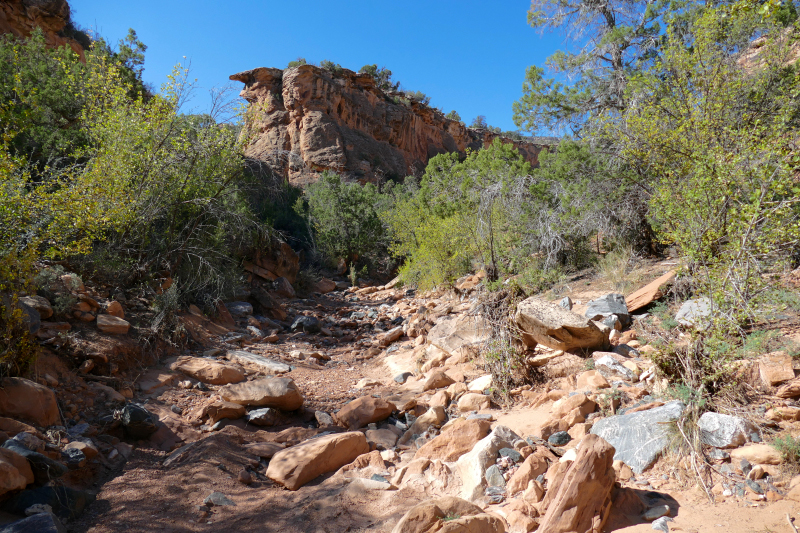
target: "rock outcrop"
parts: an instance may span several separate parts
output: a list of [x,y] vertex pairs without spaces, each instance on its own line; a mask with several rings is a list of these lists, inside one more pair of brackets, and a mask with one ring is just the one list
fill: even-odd
[[41,28],[46,44],[53,47],[68,45],[79,55],[83,56],[83,47],[74,39],[69,36],[70,22],[70,6],[66,0],[8,0],[0,3],[0,34],[12,34],[17,37],[24,38],[29,37],[37,27]]
[[515,145],[522,155],[534,166],[538,164],[538,155],[544,145],[525,141],[514,141],[490,131],[467,128],[463,123],[445,118],[439,110],[413,101],[401,100],[402,93],[383,93],[369,75],[362,75],[346,69],[335,74],[311,64],[284,69],[262,67],[231,75],[230,79],[246,84],[240,95],[250,103],[251,137],[245,154],[254,160],[264,162],[297,185],[313,182],[321,171],[333,170],[350,179],[375,182],[382,179],[403,177],[422,172],[430,158],[440,153],[478,149],[490,144],[497,138]]

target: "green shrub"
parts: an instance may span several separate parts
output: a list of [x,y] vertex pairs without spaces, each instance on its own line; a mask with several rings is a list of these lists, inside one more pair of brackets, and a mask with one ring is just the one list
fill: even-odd
[[444,115],[446,116],[445,117],[451,120],[452,120],[463,123],[461,116],[459,115],[457,111],[453,110]]
[[322,60],[320,63],[320,67],[330,72],[335,75],[341,74],[344,70],[342,66],[329,60]]
[[800,438],[795,438],[789,434],[775,438],[772,444],[780,453],[784,461],[796,469],[800,467]]
[[292,61],[291,61],[287,64],[287,68],[292,68],[308,64],[306,59],[299,56],[296,60]]

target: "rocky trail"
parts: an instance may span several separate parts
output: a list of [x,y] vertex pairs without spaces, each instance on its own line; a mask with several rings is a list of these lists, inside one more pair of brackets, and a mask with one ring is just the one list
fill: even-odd
[[[39,338],[50,349],[37,363],[32,380],[5,377],[0,394],[0,479],[4,494],[0,531],[63,531],[78,532],[159,531],[394,532],[640,532],[649,531],[792,532],[800,510],[800,479],[769,442],[775,432],[800,433],[799,383],[791,356],[777,351],[742,363],[760,394],[756,403],[742,408],[757,413],[762,420],[707,412],[699,421],[707,462],[700,485],[690,474],[701,469],[689,456],[672,453],[684,408],[655,377],[649,358],[655,349],[643,334],[651,317],[646,309],[672,278],[672,263],[651,263],[640,289],[622,297],[596,282],[574,284],[561,302],[531,297],[518,305],[515,318],[528,347],[526,364],[535,368],[538,384],[516,388],[504,400],[482,360],[490,329],[476,313],[481,275],[460,279],[455,292],[423,294],[390,285],[346,289],[346,284],[323,280],[309,298],[298,298],[279,280],[251,299],[267,318],[246,301],[220,304],[212,317],[193,307],[180,318],[195,347],[147,361],[128,330],[150,314],[146,301],[70,282],[78,303],[70,324],[41,322]],[[681,320],[702,320],[702,302],[693,302],[679,313]],[[46,319],[49,302],[43,299],[28,301]],[[73,336],[53,335],[69,326]],[[782,331],[795,334],[789,319]]]

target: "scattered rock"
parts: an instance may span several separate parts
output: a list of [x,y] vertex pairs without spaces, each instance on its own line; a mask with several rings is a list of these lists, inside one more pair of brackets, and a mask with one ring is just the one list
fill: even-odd
[[398,436],[393,432],[387,429],[379,429],[377,430],[368,430],[366,433],[366,437],[369,443],[373,443],[378,450],[389,450],[393,449],[398,440]]
[[487,436],[490,431],[491,423],[486,420],[472,420],[458,419],[447,426],[442,433],[421,447],[416,453],[415,458],[426,458],[432,460],[440,460],[448,462],[456,461],[461,456],[471,451],[478,442]]
[[329,414],[325,412],[321,411],[315,411],[315,418],[317,422],[319,427],[333,426],[335,423],[333,417]]
[[275,288],[275,292],[279,295],[285,298],[293,298],[297,295],[289,280],[284,277],[277,277],[273,283]]
[[609,417],[598,421],[593,425],[591,433],[602,437],[616,449],[614,460],[621,460],[631,468],[635,473],[640,474],[652,465],[669,443],[669,423],[679,419],[685,407],[681,401],[671,401],[660,407],[634,413]]
[[276,410],[272,408],[264,408],[251,411],[247,414],[247,421],[250,423],[261,426],[275,426],[280,420],[280,413]]
[[548,438],[548,443],[554,446],[563,446],[567,444],[571,441],[572,437],[565,431],[561,431],[553,434]]
[[236,506],[236,503],[234,502],[221,492],[214,491],[206,497],[203,501],[204,504],[211,507],[216,506]]
[[232,350],[227,352],[226,356],[230,361],[244,365],[250,364],[254,365],[264,372],[272,374],[283,374],[291,371],[291,366],[277,361],[272,360],[262,356],[241,350]]
[[607,338],[599,328],[591,321],[556,304],[532,297],[525,300],[518,305],[515,320],[523,333],[523,341],[531,349],[540,343],[553,349],[567,351],[579,348],[602,348],[607,342]]
[[208,384],[222,385],[241,382],[246,378],[245,374],[238,368],[220,363],[209,359],[189,356],[180,356],[177,360],[171,367],[172,370],[182,372],[188,376]]
[[427,335],[428,342],[445,352],[450,356],[455,355],[460,348],[478,343],[484,342],[490,336],[490,329],[481,317],[465,315],[447,316],[440,319]]
[[590,370],[580,374],[578,377],[576,386],[577,390],[596,390],[610,388],[610,384],[602,374],[596,370]]
[[267,477],[291,490],[296,490],[317,477],[325,473],[334,471],[356,459],[358,456],[369,452],[369,447],[365,435],[360,432],[349,432],[318,437],[280,451],[272,457],[266,472]]
[[350,430],[354,430],[365,426],[370,423],[378,422],[387,418],[396,409],[395,405],[389,402],[369,396],[365,396],[347,403],[336,415],[336,420],[342,425]]
[[762,356],[759,360],[759,374],[764,385],[769,387],[778,385],[795,377],[792,362],[792,358],[785,352],[781,351],[777,351]]
[[487,374],[476,379],[467,384],[467,390],[472,391],[482,392],[491,387],[493,382],[491,374]]
[[290,331],[296,331],[299,329],[308,334],[316,334],[320,332],[322,327],[320,322],[317,318],[310,316],[299,316],[290,327]]
[[471,451],[461,456],[456,462],[455,468],[461,479],[462,484],[460,493],[463,498],[473,501],[483,496],[485,487],[485,472],[490,466],[494,465],[500,449],[508,447],[514,447],[514,443],[522,439],[505,426],[497,426],[489,435],[477,442]]
[[487,396],[481,393],[465,393],[458,401],[458,410],[462,412],[475,411],[490,409],[491,405],[491,399]]
[[590,320],[595,321],[614,315],[620,320],[621,326],[626,327],[631,323],[630,314],[623,295],[614,293],[610,293],[594,300],[589,301],[584,316]]
[[4,511],[19,515],[24,515],[26,509],[38,505],[49,505],[57,517],[63,520],[69,520],[77,518],[89,504],[93,502],[95,497],[90,493],[61,486],[56,487],[46,486],[38,488],[25,490],[17,494],[1,506]]
[[109,314],[98,314],[96,320],[98,329],[104,333],[115,334],[127,334],[130,328],[130,323],[125,320]]
[[290,411],[300,408],[304,402],[304,398],[291,378],[266,377],[258,379],[224,386],[217,391],[224,400],[246,406],[263,407],[270,407]]
[[403,372],[394,377],[394,381],[400,384],[404,384],[408,378],[409,378],[414,375],[410,372]]
[[717,448],[733,448],[738,447],[752,440],[751,435],[759,435],[758,429],[751,423],[743,418],[722,414],[710,412],[706,412],[699,418],[698,425],[703,443]]
[[434,370],[426,380],[423,386],[423,391],[426,391],[446,387],[456,382],[442,370]]
[[565,296],[559,303],[560,306],[566,309],[571,311],[573,307],[573,303],[570,297],[569,296]]
[[253,314],[253,307],[250,303],[238,301],[230,302],[224,303],[229,312],[233,316],[240,317],[244,317]]
[[755,464],[778,465],[782,463],[782,458],[780,452],[772,446],[765,444],[752,444],[730,451],[731,460],[732,464],[739,464],[743,458],[751,464]]
[[[481,508],[463,499],[451,497],[444,497],[433,500],[426,501],[413,507],[405,514],[394,528],[391,533],[431,533],[444,531],[440,527],[449,522],[444,522],[444,518],[476,516],[484,513]],[[502,532],[505,528],[496,530],[488,529],[462,529],[465,533],[473,531],[477,533],[491,533],[495,531]]]
[[53,316],[53,310],[48,300],[42,296],[34,295],[29,296],[21,296],[18,301],[36,310],[39,314],[41,319],[47,319]]
[[404,445],[410,442],[415,436],[419,436],[430,428],[440,426],[446,419],[446,414],[445,409],[441,406],[436,406],[431,408],[422,415],[418,417],[410,427],[403,435],[397,443]]
[[619,362],[610,355],[606,354],[607,355],[602,355],[595,360],[595,369],[601,373],[605,378],[621,378],[628,381],[638,381],[638,376],[631,370]]

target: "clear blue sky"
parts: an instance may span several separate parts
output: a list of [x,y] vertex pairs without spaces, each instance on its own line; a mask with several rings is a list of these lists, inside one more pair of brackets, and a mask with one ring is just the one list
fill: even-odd
[[[476,115],[485,115],[489,124],[507,130],[517,129],[512,120],[512,103],[520,97],[526,66],[543,65],[547,56],[565,44],[558,35],[542,35],[525,23],[530,0],[440,0],[388,2],[370,0],[242,1],[175,0],[124,2],[92,0],[70,0],[75,21],[82,27],[96,31],[110,43],[116,43],[133,27],[147,47],[144,79],[158,88],[174,65],[186,56],[201,87],[208,88],[229,83],[229,74],[261,66],[284,68],[289,61],[302,56],[314,64],[326,58],[356,71],[363,65],[375,63],[388,67],[407,90],[420,90],[431,97],[431,105],[448,111],[455,109],[468,124]],[[201,113],[208,102],[204,92],[198,92],[190,107]]]

